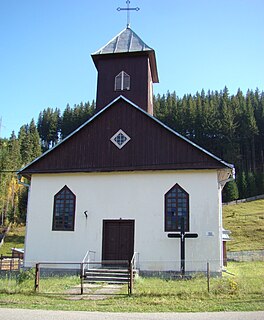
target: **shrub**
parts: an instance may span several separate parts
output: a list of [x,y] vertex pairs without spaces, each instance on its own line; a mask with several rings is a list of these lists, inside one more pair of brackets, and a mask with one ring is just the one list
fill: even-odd
[[35,278],[35,274],[34,269],[30,269],[25,271],[20,272],[17,278],[17,282],[18,284],[22,284],[24,282],[28,280],[33,280]]

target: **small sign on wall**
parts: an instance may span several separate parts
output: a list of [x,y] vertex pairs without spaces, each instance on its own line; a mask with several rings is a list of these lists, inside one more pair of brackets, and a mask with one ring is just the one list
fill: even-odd
[[206,237],[207,236],[211,237],[214,236],[214,232],[210,231],[207,231],[206,233]]

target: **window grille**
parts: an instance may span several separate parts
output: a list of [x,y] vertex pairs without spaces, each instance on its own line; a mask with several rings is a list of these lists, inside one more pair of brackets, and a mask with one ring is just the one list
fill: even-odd
[[181,231],[181,225],[182,217],[184,220],[184,232],[189,231],[189,194],[181,187],[176,183],[165,195],[165,231]]
[[52,230],[63,231],[74,231],[75,211],[76,196],[74,195],[70,189],[66,186],[64,186],[54,197],[53,219],[53,223]]

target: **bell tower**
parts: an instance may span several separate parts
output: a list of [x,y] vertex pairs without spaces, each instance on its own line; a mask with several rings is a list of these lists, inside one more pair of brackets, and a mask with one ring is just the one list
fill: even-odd
[[96,108],[97,112],[107,105],[118,96],[122,95],[153,116],[153,92],[152,88],[153,84],[159,82],[156,62],[155,51],[143,42],[137,34],[127,24],[127,27],[100,49],[93,54],[92,57],[98,72],[96,103]]

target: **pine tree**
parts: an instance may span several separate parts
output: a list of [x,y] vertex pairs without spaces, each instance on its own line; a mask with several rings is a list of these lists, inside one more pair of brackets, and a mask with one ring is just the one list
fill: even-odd
[[7,166],[8,170],[12,170],[16,171],[20,168],[21,164],[20,145],[18,139],[17,139],[15,134],[14,131],[13,131],[8,141],[8,157]]
[[18,138],[20,145],[20,150],[22,162],[22,165],[25,165],[31,162],[32,160],[41,155],[41,151],[40,138],[33,118],[30,123],[30,125],[23,125],[20,129],[18,136]]
[[18,138],[20,146],[20,150],[22,165],[23,166],[27,164],[31,161],[31,143],[29,138],[28,129],[29,131],[28,125],[23,125],[20,129],[18,134]]
[[61,123],[61,134],[62,138],[64,138],[72,132],[73,128],[73,116],[71,108],[69,104],[68,103],[63,113]]
[[261,195],[264,194],[264,172],[260,172],[256,173],[256,180],[255,178],[256,184],[256,190],[257,188],[256,193],[257,195]]
[[239,194],[237,185],[235,181],[236,180],[232,180],[227,183],[223,191],[223,202],[229,202],[235,200],[237,200],[239,198]]
[[236,152],[237,150],[235,141],[236,131],[238,124],[236,121],[236,116],[231,103],[228,96],[228,91],[227,87],[225,87],[220,101],[220,109],[221,127],[221,131],[222,153],[222,158],[223,158],[230,162],[234,162],[236,158]]
[[255,195],[256,195],[257,191],[256,183],[255,178],[255,177],[254,173],[250,172],[248,172],[247,175],[247,197],[251,197]]
[[40,138],[41,138],[41,142],[43,151],[45,151],[52,147],[58,142],[60,130],[60,110],[56,108],[54,111],[52,108],[46,108],[48,109],[44,109],[44,111],[39,114],[37,126]]
[[255,138],[256,148],[255,146],[256,154],[257,170],[257,172],[264,172],[264,92],[260,93],[258,89],[257,88],[254,95],[254,99],[253,106],[254,104],[255,116],[257,125],[259,133]]
[[[198,135],[199,130],[197,125],[196,116],[199,120],[199,112],[201,112],[202,111],[198,108],[197,107],[193,98],[190,94],[187,99],[187,106],[185,116],[185,128],[186,132],[185,133],[188,138],[192,140],[194,140],[199,134]],[[197,111],[198,111],[198,115],[197,116]]]
[[30,143],[31,150],[30,155],[30,161],[34,160],[36,158],[42,154],[41,150],[40,137],[37,128],[35,124],[34,119],[32,119],[29,126],[29,131],[28,131]]
[[247,182],[246,175],[244,171],[239,174],[238,175],[237,179],[237,183],[239,194],[239,198],[242,199],[246,198],[248,193]]

